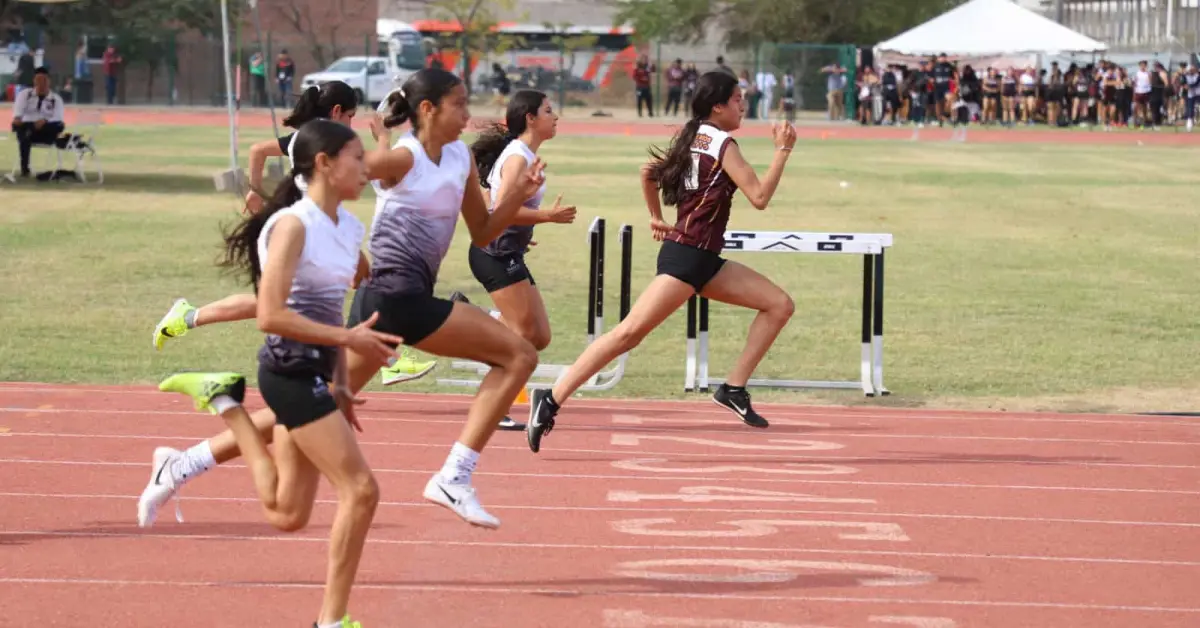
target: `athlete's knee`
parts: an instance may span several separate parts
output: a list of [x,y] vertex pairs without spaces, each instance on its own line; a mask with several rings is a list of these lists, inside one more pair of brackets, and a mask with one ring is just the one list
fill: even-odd
[[528,377],[536,368],[539,360],[538,351],[529,340],[518,336],[513,343],[501,366],[521,377]]
[[619,350],[617,354],[622,354],[630,351],[638,346],[651,330],[649,326],[636,323],[627,318],[616,326],[611,333],[614,340]]
[[548,347],[551,341],[551,333],[549,329],[543,326],[534,326],[525,337],[539,353]]
[[346,493],[349,502],[356,509],[373,513],[380,501],[380,489],[378,483],[373,474],[369,472],[358,475],[352,480],[347,488]]
[[284,532],[296,532],[305,528],[310,520],[311,514],[311,508],[300,508],[292,510],[268,510],[268,522],[277,529]]
[[770,300],[764,312],[781,322],[786,322],[792,317],[795,311],[795,304],[792,298],[784,290],[779,290],[776,296]]

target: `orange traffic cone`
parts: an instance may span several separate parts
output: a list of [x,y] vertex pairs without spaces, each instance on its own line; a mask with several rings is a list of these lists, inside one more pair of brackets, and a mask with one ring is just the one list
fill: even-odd
[[521,404],[527,404],[529,401],[528,393],[526,388],[522,387],[516,398],[513,403],[514,405]]

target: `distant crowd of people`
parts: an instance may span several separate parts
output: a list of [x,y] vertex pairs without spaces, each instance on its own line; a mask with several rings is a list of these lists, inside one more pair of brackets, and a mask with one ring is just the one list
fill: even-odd
[[[1158,128],[1184,122],[1189,131],[1193,128],[1197,101],[1200,97],[1200,72],[1195,64],[1181,63],[1173,72],[1160,62],[1140,61],[1134,69],[1105,60],[1083,66],[1072,63],[1065,71],[1054,61],[1048,70],[1031,67],[986,68],[979,73],[969,65],[958,66],[944,55],[920,61],[917,68],[894,64],[878,72],[872,67],[863,67],[856,79],[858,105],[855,120],[862,124],[983,124],[1009,126],[1040,123],[1064,127],[1097,125],[1107,130],[1116,127]],[[846,73],[844,69],[833,66],[822,69],[831,75],[830,118],[837,119],[832,77]]]

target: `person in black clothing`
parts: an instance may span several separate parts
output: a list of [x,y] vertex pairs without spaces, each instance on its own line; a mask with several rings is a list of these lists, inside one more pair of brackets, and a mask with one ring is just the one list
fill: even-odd
[[952,102],[948,99],[950,95],[950,84],[956,72],[954,66],[949,62],[946,53],[941,53],[933,67],[932,74],[934,85],[934,102],[936,109],[936,116],[940,125],[952,114]]
[[909,120],[921,126],[925,123],[926,109],[929,95],[928,86],[928,64],[927,60],[922,60],[917,69],[910,72],[906,82],[910,100]]
[[890,115],[890,124],[897,124],[897,116],[901,106],[901,101],[899,88],[898,67],[894,65],[889,65],[883,73],[881,77],[881,83],[883,99],[886,110],[885,115]]

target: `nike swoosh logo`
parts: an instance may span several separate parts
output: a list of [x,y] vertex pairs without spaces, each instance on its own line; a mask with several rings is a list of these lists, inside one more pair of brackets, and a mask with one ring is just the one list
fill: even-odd
[[154,483],[157,487],[161,485],[161,475],[168,465],[169,461],[163,463],[159,468],[155,477]]
[[446,491],[444,487],[438,486],[439,490],[444,494],[451,504],[456,506],[459,505],[459,500],[455,499],[448,491]]
[[736,404],[730,401],[730,405],[739,415],[744,416],[746,415],[746,409],[741,408]]

